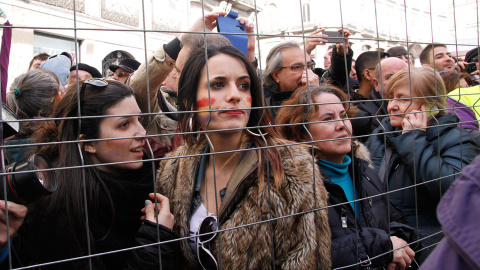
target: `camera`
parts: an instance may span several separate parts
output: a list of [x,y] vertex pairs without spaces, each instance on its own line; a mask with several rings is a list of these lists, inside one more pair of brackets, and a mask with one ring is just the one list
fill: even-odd
[[[25,205],[32,202],[41,195],[49,195],[57,189],[57,180],[55,171],[51,170],[47,171],[37,171],[41,170],[53,168],[50,162],[44,155],[37,153],[30,156],[26,162],[16,162],[8,166],[7,172],[9,173],[4,178],[5,183],[0,183],[0,199],[10,201],[19,204]],[[5,192],[4,188],[6,188],[6,198],[4,198]]]
[[470,75],[473,71],[474,73],[477,69],[476,62],[471,62],[466,64],[465,65],[465,72],[469,73]]
[[[55,171],[51,170],[45,171],[40,171],[53,168],[52,163],[43,155],[38,153],[30,155],[26,162],[15,162],[7,166],[7,174],[1,178],[0,185],[0,200],[7,200],[19,204],[25,205],[32,202],[41,195],[49,195],[57,189],[57,180]],[[1,116],[3,132],[3,139],[9,137],[18,133],[20,126],[16,115],[7,105],[2,103],[2,111]]]

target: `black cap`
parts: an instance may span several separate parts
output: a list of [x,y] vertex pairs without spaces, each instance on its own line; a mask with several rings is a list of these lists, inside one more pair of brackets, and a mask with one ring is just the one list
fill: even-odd
[[82,70],[88,72],[94,78],[102,78],[102,76],[100,72],[95,68],[86,64],[82,63],[78,63],[78,64],[71,67],[70,70],[71,71],[76,70],[77,65],[78,66],[78,70]]
[[474,59],[477,55],[478,57],[478,53],[480,49],[480,47],[476,47],[478,48],[475,48],[467,52],[465,57],[465,61],[468,62],[473,62],[473,57]]
[[140,65],[141,64],[137,61],[133,59],[127,58],[123,59],[121,59],[118,65],[111,65],[110,64],[109,69],[114,72],[119,68],[121,68],[129,72],[133,72],[137,70]]
[[387,50],[387,53],[392,57],[396,57],[409,54],[408,53],[407,50],[402,46],[396,46]]

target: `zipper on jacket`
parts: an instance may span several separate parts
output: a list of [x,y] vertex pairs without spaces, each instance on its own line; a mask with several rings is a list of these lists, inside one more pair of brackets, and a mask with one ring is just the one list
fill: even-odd
[[341,220],[342,226],[343,228],[347,228],[347,212],[342,206],[341,213]]

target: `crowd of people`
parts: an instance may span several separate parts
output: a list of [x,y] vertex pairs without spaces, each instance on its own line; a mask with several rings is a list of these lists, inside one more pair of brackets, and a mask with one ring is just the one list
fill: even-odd
[[[403,46],[393,47],[386,52],[366,51],[355,57],[348,41],[350,31],[340,29],[343,40],[329,46],[324,57],[325,68],[316,67],[310,55],[314,48],[328,44],[321,28],[298,42],[283,42],[273,47],[266,58],[265,70],[260,70],[255,55],[255,35],[248,36],[247,54],[243,53],[220,34],[202,34],[212,31],[223,12],[211,12],[194,22],[187,32],[161,46],[142,63],[132,59],[123,59],[108,68],[112,74],[106,79],[91,65],[75,62],[75,54],[68,52],[52,56],[41,54],[33,59],[27,72],[14,79],[5,102],[21,122],[17,133],[5,139],[3,153],[6,164],[23,162],[30,153],[41,153],[54,164],[58,186],[52,194],[40,196],[30,203],[17,204],[1,195],[0,208],[0,269],[29,266],[48,269],[269,269],[418,269],[438,269],[444,259],[456,267],[480,267],[476,250],[461,240],[479,237],[457,228],[458,218],[473,223],[479,218],[462,207],[478,199],[475,164],[479,164],[480,142],[478,103],[480,92],[478,81],[479,47],[468,51],[464,60],[454,59],[443,44],[427,44],[419,57],[422,66],[415,66],[413,56]],[[249,34],[254,33],[254,25],[245,18],[239,18]],[[475,193],[456,198],[471,188]],[[477,69],[466,69],[475,62]]]

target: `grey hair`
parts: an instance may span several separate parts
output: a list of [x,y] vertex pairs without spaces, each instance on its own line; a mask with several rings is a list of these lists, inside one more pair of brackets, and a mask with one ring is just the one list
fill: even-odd
[[206,40],[206,44],[208,45],[225,46],[232,46],[231,42],[225,37],[223,35],[219,34],[213,34],[193,33],[186,33],[180,38],[181,42],[181,47],[184,48],[186,47],[191,49],[192,50],[203,47],[205,43],[205,38]]
[[266,66],[265,70],[263,74],[263,79],[264,87],[268,88],[271,90],[278,91],[278,85],[272,76],[271,76],[273,72],[281,69],[283,65],[284,60],[281,54],[281,51],[288,48],[300,48],[299,44],[293,41],[288,41],[279,44],[272,48],[269,53],[266,59]]
[[[17,115],[19,119],[27,119],[39,116],[44,117],[48,116],[50,114],[53,107],[53,99],[60,89],[61,83],[57,76],[51,71],[39,68],[35,70],[25,73],[17,77],[11,85],[10,90],[7,94],[7,104]],[[14,88],[18,89],[16,92]]]

